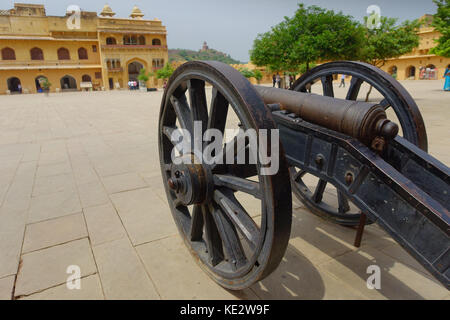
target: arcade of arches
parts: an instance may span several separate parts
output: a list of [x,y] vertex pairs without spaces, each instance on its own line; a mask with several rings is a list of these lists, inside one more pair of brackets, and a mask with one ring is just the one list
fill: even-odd
[[[141,68],[145,67],[148,72],[153,72],[162,67],[164,62],[168,62],[167,31],[162,22],[154,17],[143,17],[144,13],[135,8],[129,18],[115,17],[111,7],[97,13],[89,12],[80,16],[80,28],[69,32],[63,31],[67,29],[67,17],[65,11],[59,16],[47,16],[43,5],[21,4],[12,10],[5,10],[0,5],[0,11],[7,14],[2,15],[4,29],[0,30],[0,94],[17,93],[35,93],[44,91],[41,83],[50,84],[50,92],[57,92],[69,90],[83,90],[87,88],[94,90],[127,89],[128,79],[136,79]],[[163,81],[151,76],[146,87],[163,87]],[[51,41],[47,41],[49,33],[53,35]],[[26,12],[26,16],[17,12]],[[32,34],[33,38],[28,37]]]

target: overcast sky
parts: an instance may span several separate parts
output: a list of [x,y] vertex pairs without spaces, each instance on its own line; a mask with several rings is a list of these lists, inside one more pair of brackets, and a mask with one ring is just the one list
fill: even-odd
[[[248,61],[249,57],[248,53],[257,34],[269,31],[270,27],[282,21],[284,16],[292,16],[297,7],[297,3],[302,2],[308,5],[316,5],[351,15],[361,22],[366,13],[367,7],[374,4],[380,6],[382,16],[397,17],[402,21],[408,19],[415,19],[426,13],[435,13],[436,7],[431,0],[318,0],[314,1],[284,0],[160,0],[105,0],[18,0],[15,2],[26,3],[37,3],[45,5],[47,14],[60,16],[64,15],[67,7],[72,4],[80,6],[82,10],[100,12],[104,4],[108,3],[116,14],[116,17],[128,17],[134,5],[138,6],[145,15],[144,18],[150,19],[159,18],[167,28],[169,48],[199,49],[204,41],[208,42],[209,47],[228,53],[234,58],[243,61]],[[13,7],[14,0],[2,0],[0,9],[9,9]]]

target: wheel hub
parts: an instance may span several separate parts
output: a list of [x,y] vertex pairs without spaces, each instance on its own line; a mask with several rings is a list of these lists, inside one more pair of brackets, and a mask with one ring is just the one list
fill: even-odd
[[203,203],[210,199],[213,191],[213,180],[211,171],[209,167],[201,164],[195,163],[193,155],[185,155],[185,156],[177,158],[171,166],[171,173],[167,183],[170,189],[174,191],[178,200],[185,205],[198,204]]

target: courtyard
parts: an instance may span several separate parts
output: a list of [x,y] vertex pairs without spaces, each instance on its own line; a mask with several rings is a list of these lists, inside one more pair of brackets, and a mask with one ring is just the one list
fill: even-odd
[[[168,206],[160,172],[158,150],[158,117],[162,91],[146,93],[135,91],[111,91],[107,92],[75,92],[61,93],[0,96],[0,299],[450,299],[450,293],[441,285],[380,228],[375,225],[367,226],[360,249],[353,246],[355,230],[332,224],[309,213],[300,202],[294,199],[293,223],[289,247],[279,268],[266,279],[243,291],[228,291],[217,285],[198,267],[179,237]],[[420,107],[427,129],[430,153],[446,165],[450,165],[449,106],[449,93],[442,91],[442,80],[418,81],[401,81]],[[381,290],[371,290],[366,287],[367,267],[374,264],[381,267]],[[66,268],[79,265],[82,288],[70,290],[65,286],[69,275]],[[337,96],[343,96],[346,92],[335,85]]]

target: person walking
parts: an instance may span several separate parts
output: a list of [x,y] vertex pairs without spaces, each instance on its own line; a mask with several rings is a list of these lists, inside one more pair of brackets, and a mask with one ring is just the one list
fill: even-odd
[[450,65],[448,65],[444,73],[444,76],[443,76],[445,79],[444,87],[444,91],[450,91]]
[[343,73],[341,76],[341,81],[339,87],[340,89],[342,85],[345,89],[345,76]]
[[275,87],[276,83],[276,77],[274,73],[272,79],[273,83],[273,87]]
[[280,88],[281,86],[281,78],[279,74],[280,73],[277,73],[276,78],[277,87]]

